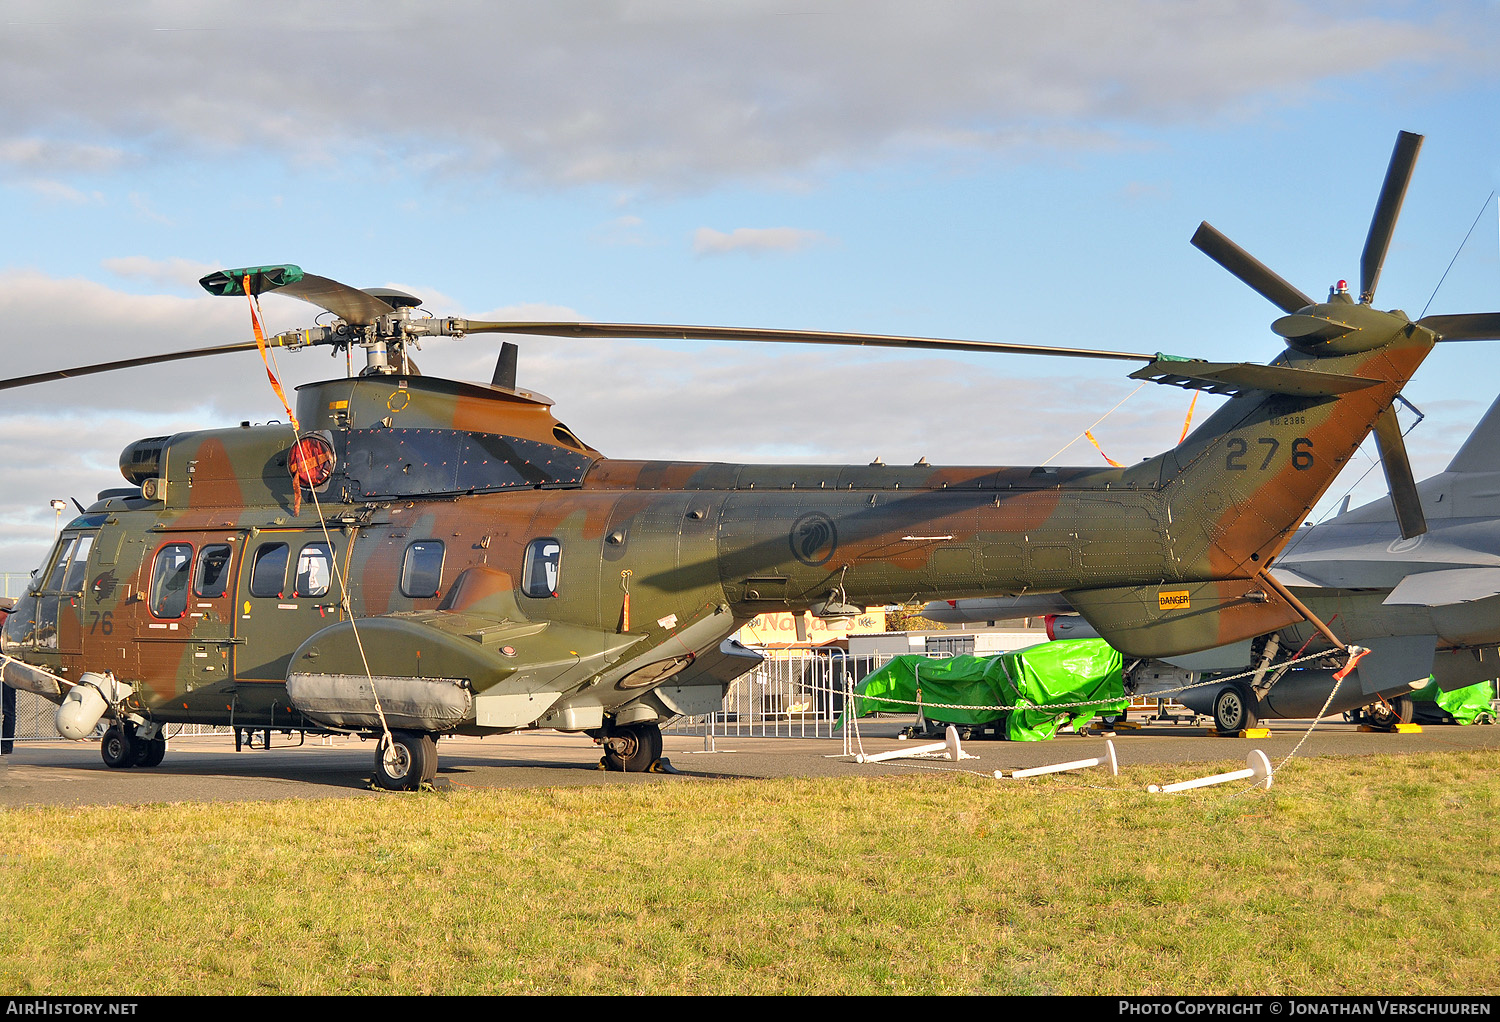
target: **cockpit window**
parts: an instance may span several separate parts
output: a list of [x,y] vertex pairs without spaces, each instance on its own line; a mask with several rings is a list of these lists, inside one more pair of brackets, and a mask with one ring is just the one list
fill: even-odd
[[78,538],[76,535],[64,539],[57,558],[47,576],[46,581],[42,588],[45,591],[59,591]]
[[79,592],[83,591],[87,569],[87,561],[95,539],[95,533],[86,533],[79,536],[73,550],[71,560],[62,585],[62,592]]

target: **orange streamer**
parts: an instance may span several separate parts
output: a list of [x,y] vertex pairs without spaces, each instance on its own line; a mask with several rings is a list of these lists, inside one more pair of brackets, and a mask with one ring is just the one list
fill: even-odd
[[294,431],[300,434],[300,426],[288,402],[281,383],[271,368],[263,331],[257,297],[251,292],[250,279],[248,273],[243,280],[244,289],[249,301],[254,335],[270,384],[281,402]]
[[1101,446],[1090,431],[1085,430],[1084,435],[1093,445],[1099,452],[1106,462],[1115,467],[1124,467],[1122,464],[1112,459],[1103,451]]
[[1181,435],[1178,442],[1180,445],[1188,434],[1191,425],[1194,409],[1199,392],[1195,391],[1192,398]]

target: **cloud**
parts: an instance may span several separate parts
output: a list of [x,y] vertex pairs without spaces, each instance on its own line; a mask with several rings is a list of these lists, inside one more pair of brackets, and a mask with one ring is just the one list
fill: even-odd
[[660,243],[653,240],[645,229],[646,223],[644,219],[635,215],[622,215],[606,222],[594,230],[591,238],[598,244],[613,247],[641,247]]
[[49,173],[94,172],[111,170],[128,161],[127,153],[120,147],[73,143],[69,141],[34,137],[15,137],[0,140],[0,165],[23,171],[44,171]]
[[696,256],[717,255],[740,251],[757,253],[764,252],[795,252],[829,240],[822,232],[787,227],[773,228],[737,228],[728,234],[703,226],[694,233],[693,251]]
[[196,291],[200,278],[220,268],[219,264],[198,262],[180,258],[157,260],[142,255],[103,259],[101,265],[110,272],[122,277],[144,280],[156,286],[182,288]]
[[66,203],[72,205],[102,204],[105,200],[103,194],[97,190],[86,192],[60,181],[49,179],[25,179],[20,184],[49,201]]
[[1134,126],[1215,122],[1267,104],[1312,102],[1323,84],[1371,73],[1486,72],[1484,40],[1457,16],[1295,0],[1173,2],[1149,0],[1062,6],[1040,0],[1004,3],[820,0],[817,13],[788,17],[780,0],[735,0],[716,4],[639,0],[534,5],[488,3],[222,6],[158,0],[126,0],[103,9],[84,0],[21,0],[8,6],[8,51],[0,73],[0,161],[49,177],[138,158],[162,161],[256,152],[332,169],[356,156],[411,174],[502,175],[541,187],[593,184],[660,189],[702,188],[727,180],[787,181],[912,150],[963,153],[1120,144]]

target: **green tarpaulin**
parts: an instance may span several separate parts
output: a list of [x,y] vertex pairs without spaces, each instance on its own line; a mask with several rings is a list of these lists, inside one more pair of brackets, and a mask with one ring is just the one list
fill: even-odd
[[1495,681],[1487,681],[1466,687],[1444,692],[1430,679],[1426,686],[1413,692],[1412,697],[1415,702],[1430,702],[1451,716],[1460,725],[1472,724],[1484,719],[1494,720],[1492,703],[1496,695]]
[[[985,724],[1004,718],[1007,739],[1036,742],[1052,738],[1065,722],[1081,728],[1098,713],[1120,713],[1129,705],[1123,691],[1122,655],[1100,639],[1050,641],[1016,652],[987,657],[961,656],[934,658],[911,655],[897,657],[857,685],[855,704],[861,717],[874,712],[915,713],[920,687],[923,716],[929,720],[957,724]],[[1052,709],[1036,708],[1082,702],[1093,705]]]

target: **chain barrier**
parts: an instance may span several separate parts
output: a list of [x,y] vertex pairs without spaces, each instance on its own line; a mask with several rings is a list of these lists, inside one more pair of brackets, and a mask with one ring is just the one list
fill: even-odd
[[[986,705],[937,703],[926,699],[909,700],[888,696],[874,696],[855,693],[854,698],[871,702],[876,701],[904,705],[922,709],[932,708],[968,710],[1012,711],[1018,708],[1034,710],[1057,710],[1112,705],[1129,696],[1060,703],[1034,703],[1027,701],[1011,705]],[[1150,697],[1164,697],[1200,688],[1232,682],[1257,674],[1261,668],[1253,668],[1237,675],[1220,676],[1186,685],[1156,690],[1144,694]],[[1325,659],[1332,655],[1328,650],[1276,664],[1276,670],[1281,671],[1306,662]],[[1014,685],[1007,671],[1006,678]],[[1025,699],[1018,694],[1018,699]]]

